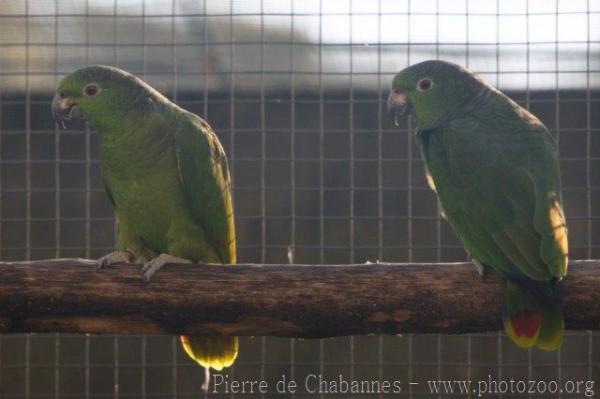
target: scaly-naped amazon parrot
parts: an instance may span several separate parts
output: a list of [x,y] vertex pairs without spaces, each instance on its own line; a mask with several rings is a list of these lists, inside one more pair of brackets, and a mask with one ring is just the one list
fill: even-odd
[[537,118],[502,93],[461,66],[441,61],[427,61],[408,67],[395,75],[388,101],[388,110],[395,118],[406,113],[412,114],[416,122],[415,135],[425,160],[428,174],[441,203],[445,216],[469,254],[482,265],[493,268],[503,277],[505,288],[504,324],[507,333],[515,344],[525,348],[534,346],[546,350],[555,350],[561,346],[564,328],[564,321],[560,305],[560,294],[556,283],[567,273],[568,250],[567,233],[560,191],[560,176],[556,139]]
[[[75,71],[60,81],[52,106],[55,120],[62,124],[76,115],[85,118],[99,133],[101,172],[107,194],[115,209],[118,220],[118,250],[99,259],[99,268],[116,263],[144,263],[142,274],[146,281],[166,263],[187,263],[192,262],[232,264],[236,262],[236,247],[229,171],[226,156],[218,139],[207,122],[196,115],[177,106],[140,79],[120,69],[104,66],[92,66]],[[220,370],[233,364],[238,352],[238,341],[236,337],[180,337],[185,351],[208,372],[210,367]]]

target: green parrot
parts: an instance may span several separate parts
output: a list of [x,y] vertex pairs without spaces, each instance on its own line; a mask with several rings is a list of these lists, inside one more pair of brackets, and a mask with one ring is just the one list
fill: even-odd
[[416,120],[415,136],[425,161],[428,179],[439,197],[445,217],[470,255],[483,267],[491,267],[503,277],[505,297],[503,320],[506,332],[516,345],[526,348],[535,346],[544,350],[557,350],[562,343],[564,324],[560,303],[560,293],[557,284],[567,272],[568,254],[567,232],[560,190],[560,175],[556,140],[545,126],[533,115],[495,88],[461,66],[442,61],[426,61],[408,67],[395,75],[388,99],[388,112],[396,119],[407,112]]
[[[118,224],[117,251],[98,259],[98,267],[102,268],[115,263],[143,263],[142,274],[144,280],[149,281],[153,274],[167,263],[189,263],[194,262],[236,264],[236,248],[230,178],[226,155],[217,137],[207,122],[196,115],[177,106],[140,79],[125,71],[109,66],[92,66],[75,71],[61,80],[52,104],[54,119],[61,124],[76,116],[85,118],[99,133],[101,172],[107,194],[117,214]],[[209,368],[220,370],[233,364],[238,352],[238,337],[181,337],[185,352],[208,372]],[[203,388],[208,389],[208,377]]]

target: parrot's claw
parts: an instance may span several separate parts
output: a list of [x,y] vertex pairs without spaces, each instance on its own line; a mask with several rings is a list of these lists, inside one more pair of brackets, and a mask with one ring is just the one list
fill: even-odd
[[472,261],[480,277],[484,277],[486,273],[486,269],[485,265],[481,264],[478,260],[473,258]]
[[171,263],[193,263],[189,260],[185,259],[166,254],[163,253],[154,259],[145,263],[141,270],[142,278],[144,282],[149,282],[153,275],[165,265]]
[[102,269],[114,264],[123,263],[133,263],[133,254],[128,251],[116,251],[108,254],[98,259],[97,264],[97,269]]

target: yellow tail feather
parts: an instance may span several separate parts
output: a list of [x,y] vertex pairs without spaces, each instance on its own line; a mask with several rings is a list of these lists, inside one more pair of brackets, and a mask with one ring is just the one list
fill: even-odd
[[505,279],[505,305],[503,315],[504,326],[507,334],[516,345],[522,348],[529,348],[535,346],[542,350],[550,351],[559,349],[562,343],[564,331],[564,319],[560,304],[560,298],[554,290],[551,282],[546,283],[529,281],[527,286]]
[[541,320],[539,319],[535,320],[537,315],[533,314],[523,314],[512,318],[513,319],[504,318],[505,331],[515,345],[521,348],[529,348],[534,346],[538,341],[541,329]]
[[562,345],[564,333],[564,317],[559,307],[555,309],[550,309],[542,313],[543,318],[542,321],[542,327],[536,345],[540,350],[551,351],[559,349]]
[[206,368],[212,368],[218,371],[224,368],[232,365],[237,357],[239,348],[239,342],[238,337],[221,337],[199,336],[181,336],[180,339],[183,347],[188,356],[200,365]]

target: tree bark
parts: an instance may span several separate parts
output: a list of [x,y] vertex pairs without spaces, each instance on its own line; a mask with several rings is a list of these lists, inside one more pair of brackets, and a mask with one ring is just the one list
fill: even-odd
[[[467,333],[496,331],[502,328],[501,317],[503,298],[500,278],[492,271],[480,277],[471,263],[429,264],[305,265],[169,265],[157,273],[149,284],[142,283],[138,265],[118,265],[97,271],[95,261],[79,259],[58,259],[43,261],[0,263],[0,332],[73,332],[130,334],[255,335],[297,337],[320,337],[376,333],[396,334],[407,333]],[[572,261],[568,275],[562,283],[564,311],[568,330],[600,329],[600,261]]]

